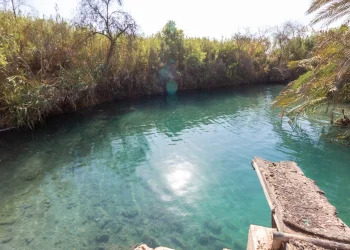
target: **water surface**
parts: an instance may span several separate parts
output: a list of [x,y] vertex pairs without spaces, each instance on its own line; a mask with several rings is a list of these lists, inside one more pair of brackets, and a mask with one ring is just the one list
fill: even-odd
[[296,161],[308,177],[313,178],[325,192],[330,202],[338,208],[339,216],[349,225],[350,220],[349,147],[329,142],[323,134],[327,129],[327,118],[321,115],[298,121],[298,126],[293,128],[278,116],[279,110],[271,108],[270,103],[283,86],[260,86],[252,88],[220,89],[211,91],[191,92],[165,97],[151,97],[136,101],[126,101],[107,104],[75,114],[58,117],[50,120],[45,127],[33,132],[17,132],[0,136],[0,249],[128,249],[142,242],[154,247],[161,245],[177,249],[245,249],[249,224],[271,226],[269,209],[256,174],[250,166],[251,159],[256,155],[272,161],[287,160]]

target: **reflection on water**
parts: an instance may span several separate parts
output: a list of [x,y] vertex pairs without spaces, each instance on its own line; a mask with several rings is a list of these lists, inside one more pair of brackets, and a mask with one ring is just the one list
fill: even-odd
[[348,184],[349,168],[349,148],[331,143],[322,135],[327,128],[323,116],[299,121],[297,127],[292,129],[289,124],[278,117],[278,110],[272,110],[269,104],[282,86],[262,86],[253,88],[231,89],[185,93],[166,97],[153,97],[135,101],[106,104],[90,110],[49,120],[45,127],[33,132],[19,132],[1,135],[0,144],[0,249],[128,249],[142,242],[154,247],[160,245],[168,246],[177,249],[245,249],[249,224],[269,226],[269,210],[255,172],[251,169],[250,162],[255,155],[272,160],[295,160],[308,176],[316,180],[318,185],[325,190],[330,202],[337,206],[340,216],[346,223],[350,224],[349,196],[350,188]]
[[170,186],[174,191],[176,195],[178,195],[182,196],[186,194],[186,184],[188,184],[191,180],[193,168],[191,164],[187,162],[183,163],[171,167],[175,169],[173,170],[168,174],[167,175],[167,179]]

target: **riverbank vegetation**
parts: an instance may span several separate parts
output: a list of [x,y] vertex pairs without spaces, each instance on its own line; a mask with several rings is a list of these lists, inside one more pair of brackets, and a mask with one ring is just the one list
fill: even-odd
[[[130,98],[143,95],[168,94],[183,90],[198,89],[245,84],[258,84],[270,82],[285,82],[296,79],[279,97],[278,104],[290,107],[308,96],[307,104],[298,109],[333,98],[345,102],[350,101],[348,84],[334,85],[330,83],[334,79],[338,79],[341,71],[342,78],[347,79],[348,71],[343,64],[349,56],[347,49],[349,39],[347,26],[325,32],[312,32],[306,27],[290,22],[263,32],[253,33],[248,31],[236,33],[232,37],[219,40],[189,37],[170,20],[157,34],[148,37],[138,34],[138,25],[129,14],[122,10],[122,2],[117,0],[82,0],[77,14],[74,20],[68,21],[61,18],[58,12],[55,17],[41,18],[20,12],[22,1],[7,1],[0,12],[0,127],[34,127],[36,123],[41,122],[48,116],[72,111],[116,99]],[[309,10],[318,10],[316,5]],[[332,91],[335,87],[342,91]]]
[[341,27],[313,34],[314,38],[317,42],[310,54],[309,58],[301,60],[297,60],[289,62],[289,67],[293,68],[301,66],[309,70],[288,85],[276,100],[276,105],[282,106],[285,113],[293,118],[298,115],[314,110],[321,106],[325,107],[326,112],[330,113],[330,117],[331,123],[345,129],[338,136],[338,138],[350,141],[350,119],[346,116],[345,112],[349,110],[350,98],[350,32],[349,27],[350,5],[350,1],[346,0],[339,1],[335,0],[314,0],[308,12],[311,13],[316,13],[313,23],[322,23],[328,25],[337,21],[342,23]]

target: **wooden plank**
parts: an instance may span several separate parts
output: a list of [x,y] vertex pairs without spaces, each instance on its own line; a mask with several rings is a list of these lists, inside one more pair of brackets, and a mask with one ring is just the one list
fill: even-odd
[[276,229],[266,228],[261,226],[251,225],[250,225],[248,238],[247,249],[248,250],[253,250],[262,249],[260,250],[267,249],[279,249],[281,244],[281,241],[273,240],[273,233],[276,232]]
[[256,171],[272,213],[271,220],[273,228],[275,225],[278,231],[286,233],[297,233],[308,237],[321,238],[331,241],[342,243],[350,244],[350,230],[341,219],[337,217],[337,213],[335,207],[330,204],[325,196],[323,191],[318,187],[314,181],[306,177],[296,163],[290,161],[272,162],[256,157],[252,160],[252,166]]
[[271,223],[273,228],[277,228],[278,231],[283,232],[285,231],[285,226],[283,222],[281,213],[279,210],[279,208],[276,203],[276,198],[275,198],[273,193],[270,189],[266,182],[267,182],[260,169],[259,161],[263,160],[261,158],[255,157],[252,162],[252,166],[253,168],[257,173],[258,178],[260,182],[271,211]]
[[273,239],[276,240],[285,242],[289,242],[289,240],[297,240],[307,242],[312,244],[318,246],[329,249],[337,249],[350,250],[350,245],[333,241],[326,240],[308,237],[306,237],[302,235],[292,234],[277,232],[273,232]]

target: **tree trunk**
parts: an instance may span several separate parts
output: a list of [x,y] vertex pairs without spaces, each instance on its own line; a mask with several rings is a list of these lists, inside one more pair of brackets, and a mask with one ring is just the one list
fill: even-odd
[[12,8],[15,20],[17,21],[16,7],[15,6],[14,0],[11,0]]
[[106,66],[109,67],[110,61],[113,55],[115,48],[115,42],[114,40],[110,40],[110,45],[107,56],[106,61]]

